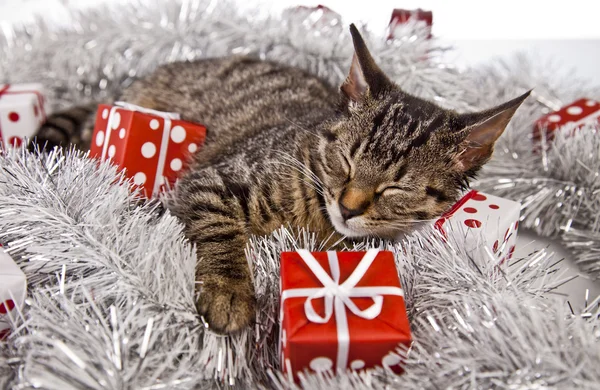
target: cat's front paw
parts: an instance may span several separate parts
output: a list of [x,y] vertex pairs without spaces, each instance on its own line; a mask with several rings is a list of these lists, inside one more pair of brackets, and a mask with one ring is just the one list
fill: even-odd
[[256,313],[256,301],[253,287],[250,280],[242,279],[235,279],[214,275],[204,275],[201,277],[202,285],[197,307],[199,312],[204,318],[208,324],[210,329],[216,333],[227,334],[239,331],[253,323]]

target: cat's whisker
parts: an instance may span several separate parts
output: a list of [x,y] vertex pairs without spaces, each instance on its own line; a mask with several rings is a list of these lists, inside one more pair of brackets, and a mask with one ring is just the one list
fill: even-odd
[[323,195],[322,191],[317,188],[308,181],[304,179],[299,179],[305,184],[315,191],[316,192],[322,196],[324,196]]
[[388,221],[390,222],[386,222],[382,225],[389,226],[393,226],[391,225],[400,226],[408,226],[412,224],[414,222],[408,221]]
[[280,162],[278,160],[277,164],[285,166],[291,168],[300,173],[305,177],[309,179],[315,183],[317,185],[321,186],[321,183],[318,182],[305,171],[303,167],[299,167],[296,165]]
[[287,160],[293,164],[296,165],[301,168],[306,170],[309,173],[317,180],[320,182],[321,179],[304,163],[290,153],[282,153],[282,156]]
[[405,219],[399,220],[389,219],[379,220],[380,222],[389,223],[417,223],[430,222],[434,222],[436,221],[440,218],[438,217],[430,219]]
[[301,180],[316,192],[320,195],[323,196],[324,196],[323,191],[319,189],[313,185],[308,181],[305,179],[301,179]]
[[302,173],[311,178],[319,187],[323,187],[323,184],[320,178],[309,168],[302,162],[293,156],[287,153],[283,153],[283,157],[295,167],[300,169]]
[[311,178],[305,175],[295,167],[291,167],[303,175],[300,177],[295,176],[290,173],[282,173],[281,175],[286,177],[293,178],[298,178],[314,189],[319,191],[320,194],[323,195],[323,188]]
[[[299,178],[299,179],[312,189],[319,194],[324,197],[323,191],[322,189],[315,186],[314,182],[312,182],[302,177]],[[297,177],[290,174],[283,174],[283,176],[286,176],[291,178],[295,178]]]
[[371,223],[367,226],[372,227],[376,227],[384,229],[388,229],[405,232],[414,230],[417,226],[426,223],[431,223],[437,219],[431,219],[429,220],[415,220],[393,221],[387,222],[380,224]]
[[402,222],[411,223],[419,223],[434,222],[438,220],[440,218],[436,218],[432,219],[428,219],[410,220],[405,220]]
[[369,227],[376,228],[380,228],[396,230],[404,230],[412,228],[412,224],[404,223],[386,223],[384,224],[371,224],[367,226]]
[[323,195],[324,186],[319,177],[313,172],[303,163],[297,159],[290,155],[284,153],[283,157],[290,163],[286,164],[282,162],[277,162],[280,164],[291,168],[302,174],[304,176],[312,181],[320,190],[320,194]]
[[306,133],[312,135],[316,137],[320,137],[320,134],[319,134],[314,131],[312,131],[305,127],[293,121],[288,117],[284,118],[292,125],[296,127]]

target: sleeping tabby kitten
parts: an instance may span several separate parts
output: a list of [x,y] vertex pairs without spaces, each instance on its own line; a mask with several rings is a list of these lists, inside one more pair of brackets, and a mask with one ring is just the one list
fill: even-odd
[[[375,63],[357,29],[350,27],[355,49],[349,75],[338,93],[320,80],[301,70],[245,57],[237,57],[168,64],[133,84],[121,95],[121,100],[157,110],[182,113],[185,119],[206,124],[209,130],[205,146],[194,156],[191,168],[178,184],[172,212],[184,222],[186,235],[197,247],[197,280],[201,290],[197,307],[214,331],[225,333],[237,331],[249,325],[255,316],[254,291],[244,249],[249,236],[267,234],[282,225],[303,226],[320,233],[321,237],[379,237],[391,239],[414,228],[418,223],[436,218],[454,202],[469,180],[491,156],[494,144],[528,93],[492,109],[477,113],[459,114],[405,93],[385,75]],[[78,120],[85,117],[86,109],[81,109],[54,115],[40,131],[38,142],[66,143],[76,133]],[[80,143],[85,146],[91,135],[90,125],[85,127]]]

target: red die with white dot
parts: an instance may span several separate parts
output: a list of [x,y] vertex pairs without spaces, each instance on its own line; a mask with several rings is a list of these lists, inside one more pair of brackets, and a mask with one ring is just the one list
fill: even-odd
[[0,84],[0,136],[4,145],[20,146],[26,137],[30,138],[34,135],[46,118],[47,112],[46,108],[47,104],[42,84],[30,83],[28,84]]
[[114,106],[102,105],[98,108],[90,155],[103,160],[110,160],[116,165],[125,170],[127,176],[133,179],[134,183],[142,188],[146,197],[155,196],[164,189],[165,184],[173,185],[184,170],[191,155],[201,147],[206,137],[206,128],[202,125],[181,120],[178,114],[160,112],[118,101]]
[[18,311],[22,308],[26,295],[26,288],[27,284],[25,275],[11,257],[0,247],[0,341],[5,339],[11,331],[11,318],[16,319],[18,315]]
[[452,237],[452,241],[464,245],[467,252],[474,255],[494,258],[501,264],[511,257],[515,249],[521,205],[517,202],[472,190],[463,197],[435,223],[435,228],[440,231],[445,239]]
[[534,123],[533,137],[535,141],[539,141],[545,129],[548,138],[552,139],[556,130],[571,132],[588,124],[592,124],[600,122],[600,102],[590,99],[584,98],[576,101],[564,107],[557,111],[547,114]]

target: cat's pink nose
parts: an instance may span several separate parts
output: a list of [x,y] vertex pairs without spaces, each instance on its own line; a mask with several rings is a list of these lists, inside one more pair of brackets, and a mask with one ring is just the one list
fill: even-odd
[[340,211],[342,216],[344,220],[347,220],[353,217],[363,214],[366,208],[352,209],[347,208],[340,200],[339,205]]
[[367,191],[351,187],[343,191],[338,203],[342,217],[346,220],[364,213],[370,205],[373,199],[373,195],[372,191]]

